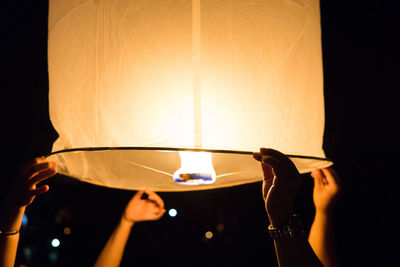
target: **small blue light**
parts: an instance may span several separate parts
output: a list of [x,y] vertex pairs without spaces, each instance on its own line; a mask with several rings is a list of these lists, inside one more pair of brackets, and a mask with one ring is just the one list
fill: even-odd
[[209,173],[203,172],[205,173],[180,173],[174,174],[173,178],[176,183],[181,184],[197,185],[202,184],[209,184],[214,182],[215,180],[212,175],[213,174]]
[[28,219],[25,213],[22,218],[21,226],[23,227],[27,226],[28,222]]
[[172,208],[173,209],[169,209],[168,213],[170,217],[175,217],[177,214],[177,210]]

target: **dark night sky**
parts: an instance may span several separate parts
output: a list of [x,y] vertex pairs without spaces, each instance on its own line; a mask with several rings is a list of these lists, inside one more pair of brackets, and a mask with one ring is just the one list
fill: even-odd
[[[398,202],[396,196],[400,193],[396,163],[392,157],[397,143],[398,131],[395,127],[398,122],[396,101],[398,86],[396,78],[399,64],[397,15],[395,5],[384,1],[347,1],[345,5],[340,1],[321,1],[326,118],[324,148],[327,156],[335,161],[335,168],[343,180],[344,194],[338,208],[336,220],[336,234],[343,266],[396,266],[395,257],[400,248],[395,236],[400,233],[394,218]],[[260,192],[260,183],[202,192],[174,193],[161,193],[168,208],[176,208],[179,212],[176,218],[165,216],[158,222],[143,223],[135,226],[121,266],[131,266],[135,263],[144,263],[151,266],[161,264],[169,266],[225,266],[229,265],[250,266],[264,263],[268,266],[276,266],[272,241],[267,235],[266,228],[268,224]],[[46,54],[47,36],[47,1],[25,1],[5,1],[1,10],[1,52],[2,122],[3,150],[4,158],[2,168],[1,198],[4,198],[17,167],[30,158],[49,153],[57,135],[50,123],[48,113],[48,79]],[[57,266],[90,266],[106,241],[133,192],[102,188],[57,176],[50,181],[51,191],[36,201],[27,211],[29,222],[27,228],[23,230],[18,257],[20,261],[27,261],[26,256],[31,251],[30,266],[46,266],[50,265],[49,254],[58,253]],[[306,179],[296,208],[307,226],[311,224],[313,216],[311,179]],[[52,237],[59,237],[62,243],[58,250],[49,246]],[[214,239],[206,242],[203,236],[208,229],[215,233]],[[66,226],[72,227],[72,234],[64,237],[62,229]],[[218,223],[224,224],[224,230],[219,233],[216,229]]]

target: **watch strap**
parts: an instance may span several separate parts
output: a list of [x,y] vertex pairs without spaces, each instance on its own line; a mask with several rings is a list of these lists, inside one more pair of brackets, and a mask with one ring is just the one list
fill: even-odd
[[283,226],[278,228],[274,228],[271,224],[268,228],[268,231],[272,239],[277,240],[284,240],[299,239],[306,238],[306,235],[305,230],[299,216],[295,214],[291,215],[286,225]]

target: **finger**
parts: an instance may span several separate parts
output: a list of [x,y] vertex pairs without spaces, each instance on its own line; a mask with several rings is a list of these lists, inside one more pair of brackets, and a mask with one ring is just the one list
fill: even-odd
[[[280,164],[278,160],[270,156],[263,155],[261,161],[264,165],[270,166],[272,169],[279,168],[279,164]],[[274,177],[273,173],[272,174]]]
[[292,163],[290,159],[284,154],[276,150],[269,148],[261,148],[260,151],[261,154],[263,155],[272,157],[279,161],[279,162],[284,163]]
[[338,190],[340,195],[344,194],[345,192],[345,188],[344,188],[342,180],[335,170],[331,167],[328,167],[329,171],[330,170],[334,177],[336,181]]
[[262,156],[261,162],[263,163],[261,164],[264,175],[265,178],[270,179],[268,178],[273,178],[275,175],[273,169],[275,167],[279,164],[275,159],[267,156]]
[[262,156],[260,152],[253,152],[253,154],[252,154],[254,159],[258,161],[261,161]]
[[162,210],[164,207],[164,202],[160,196],[154,192],[152,191],[146,191],[146,194],[148,194],[148,199],[155,202],[159,208],[160,207]]
[[32,166],[42,162],[44,162],[45,158],[43,156],[41,157],[36,157],[28,161],[19,168],[19,173],[22,174],[26,173]]
[[29,180],[30,186],[35,185],[55,175],[57,172],[55,168],[49,168],[51,169],[47,169],[40,172],[36,175],[35,175]]
[[268,193],[268,192],[270,189],[273,183],[274,179],[274,177],[273,177],[269,179],[264,179],[262,186],[262,191],[264,199],[267,197]]
[[23,175],[26,175],[28,179],[28,180],[33,178],[36,174],[46,170],[47,169],[54,168],[56,167],[56,163],[54,162],[44,161],[46,162],[37,163],[30,166]]
[[159,219],[160,218],[165,214],[166,210],[167,209],[162,209],[159,215]]
[[275,161],[270,163],[270,164],[273,168],[275,173],[277,176],[281,176],[287,174],[298,174],[298,170],[294,164],[287,156],[276,150],[264,148],[261,148],[260,151],[263,156],[266,156],[275,160]]
[[274,178],[273,178],[269,180],[264,180],[262,184],[262,194],[265,201],[268,195],[268,193],[273,185]]
[[48,185],[44,185],[31,191],[33,195],[38,196],[47,192],[48,190],[49,192],[49,187]]
[[136,192],[134,196],[133,196],[131,200],[137,200],[141,199],[141,198],[145,191],[144,190],[140,190]]
[[45,157],[43,156],[39,157],[36,157],[28,161],[20,167],[20,170],[25,170],[29,168],[31,166],[35,164],[40,163],[45,161]]
[[314,181],[314,185],[319,188],[322,186],[323,186],[323,174],[321,170],[316,168],[312,170],[311,175],[313,177]]
[[155,215],[155,220],[157,220],[161,218],[163,216],[166,211],[167,210],[163,209],[161,210],[156,214]]
[[[282,171],[284,168],[284,167],[280,161],[275,158],[271,156],[262,155],[262,162],[266,165],[268,165],[272,167],[273,171],[273,175],[272,177],[276,175],[281,177]],[[264,171],[264,168],[263,169]]]
[[336,182],[341,189],[342,187],[342,182],[339,176],[335,170],[331,167],[328,167],[328,171],[329,169],[330,171],[334,177],[336,181]]
[[267,192],[273,183],[273,180],[275,176],[274,169],[273,171],[273,166],[275,166],[278,164],[274,159],[267,156],[262,156],[262,164],[261,164],[263,172],[264,178],[264,187]]
[[326,176],[326,180],[328,184],[333,185],[337,187],[339,186],[336,178],[334,174],[335,173],[332,173],[330,169],[324,168],[322,170],[322,173],[323,171],[325,178]]

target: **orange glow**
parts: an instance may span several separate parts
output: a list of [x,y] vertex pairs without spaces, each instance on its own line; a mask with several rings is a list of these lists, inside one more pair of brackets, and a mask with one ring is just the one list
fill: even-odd
[[189,185],[208,184],[214,183],[216,179],[216,174],[212,164],[212,157],[211,153],[207,152],[195,152],[181,151],[179,152],[181,159],[181,168],[176,171],[173,175],[173,178],[176,183]]
[[71,234],[71,228],[67,227],[66,226],[63,230],[64,234],[67,235]]

